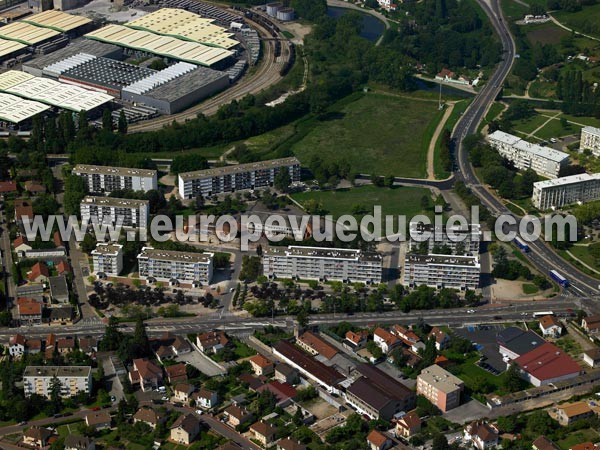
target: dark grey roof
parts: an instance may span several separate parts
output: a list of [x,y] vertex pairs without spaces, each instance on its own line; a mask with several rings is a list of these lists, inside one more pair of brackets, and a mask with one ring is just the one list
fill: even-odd
[[49,277],[50,290],[52,297],[63,297],[68,296],[69,293],[65,275],[59,275],[61,276]]
[[64,442],[65,448],[74,448],[80,450],[86,450],[91,442],[89,438],[84,436],[70,434],[66,437]]
[[381,391],[386,393],[390,397],[399,400],[403,400],[407,398],[414,397],[414,392],[376,367],[370,364],[363,363],[358,365],[356,369],[362,376],[366,378]]
[[198,68],[182,75],[147,92],[143,95],[153,98],[166,101],[174,101],[211,83],[223,77],[229,78],[226,73],[199,66]]
[[347,392],[351,393],[376,410],[381,411],[386,405],[392,401],[392,400],[387,394],[376,387],[365,378],[361,377],[353,383],[347,388]]
[[134,83],[155,73],[155,70],[150,69],[115,60],[106,58],[99,57],[80,64],[62,73],[61,77],[72,79],[95,84],[115,89],[119,89]]
[[51,320],[72,319],[73,315],[73,308],[70,306],[66,307],[51,308],[50,311],[50,318]]
[[544,344],[545,340],[537,334],[531,330],[525,331],[516,327],[510,327],[504,330],[503,330],[497,334],[497,340],[498,344],[519,355],[522,355]]

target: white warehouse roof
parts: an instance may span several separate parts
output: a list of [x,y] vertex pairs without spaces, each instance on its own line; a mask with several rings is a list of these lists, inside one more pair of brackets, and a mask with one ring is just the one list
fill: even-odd
[[26,100],[16,96],[4,93],[0,93],[0,120],[1,120],[13,123],[19,123],[40,113],[49,109],[50,107],[42,103]]
[[179,62],[132,84],[122,89],[136,94],[143,94],[184,74],[196,69],[199,66],[184,62]]

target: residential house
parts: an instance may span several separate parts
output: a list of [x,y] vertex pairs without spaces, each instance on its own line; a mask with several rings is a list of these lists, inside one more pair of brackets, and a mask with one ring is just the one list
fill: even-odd
[[532,445],[532,449],[535,450],[560,450],[560,448],[555,444],[551,440],[544,436],[540,436],[535,440],[533,441]]
[[56,307],[50,308],[49,312],[49,316],[48,318],[51,324],[58,324],[65,325],[72,322],[74,313],[74,310],[72,306],[62,306],[60,307]]
[[336,348],[325,341],[318,335],[310,331],[306,331],[296,338],[296,344],[307,352],[314,356],[319,355],[327,359],[331,359],[339,352]]
[[42,346],[42,341],[39,339],[27,339],[25,345],[25,353],[28,354],[37,354],[41,352]]
[[247,422],[252,419],[252,414],[244,408],[236,405],[231,405],[224,410],[224,415],[226,419],[227,424],[234,428],[238,426]]
[[21,258],[25,256],[25,252],[28,251],[32,250],[32,248],[29,244],[27,239],[26,236],[22,235],[16,238],[13,242],[13,246],[14,250],[17,255],[17,256]]
[[453,80],[456,79],[456,74],[452,71],[446,68],[443,68],[435,77],[436,80],[445,81]]
[[351,331],[347,332],[344,339],[342,343],[345,347],[355,352],[360,349],[364,347],[367,343],[369,334],[367,330],[362,330],[357,332]]
[[[53,233],[53,241],[56,248],[65,248],[65,245],[63,241],[60,232],[58,230]],[[67,269],[68,267],[68,262],[66,265]],[[61,262],[66,262],[63,260],[61,260]],[[60,274],[60,269],[59,272]]]
[[277,428],[264,421],[260,421],[255,423],[250,426],[250,431],[254,439],[258,441],[264,448],[271,446],[275,441],[275,437],[277,432]]
[[162,369],[150,361],[146,358],[134,359],[132,368],[129,372],[129,379],[132,385],[139,384],[143,392],[148,390],[157,389],[162,382],[163,378]]
[[297,369],[288,365],[284,363],[278,363],[275,367],[274,379],[278,381],[287,383],[293,385],[299,382],[299,374]]
[[180,444],[189,445],[197,437],[200,432],[200,422],[193,414],[187,414],[179,417],[173,424],[170,429],[170,440]]
[[256,390],[260,393],[266,390],[270,391],[275,397],[277,402],[277,406],[284,407],[288,405],[291,401],[296,398],[297,392],[295,388],[290,385],[286,383],[281,383],[277,381],[272,381],[272,382],[265,384]]
[[400,339],[382,328],[379,327],[375,329],[373,339],[376,345],[386,354],[390,352],[395,348],[401,344]]
[[465,426],[464,431],[464,442],[471,442],[474,447],[480,450],[491,448],[498,446],[499,431],[496,427],[482,420],[476,420]]
[[370,450],[386,450],[393,446],[393,441],[387,436],[383,433],[375,429],[374,429],[367,435],[367,443]]
[[157,345],[154,346],[156,355],[159,361],[173,359],[178,356],[192,352],[191,346],[186,339],[178,335],[174,335],[170,332],[166,332],[156,342]]
[[153,429],[155,429],[157,425],[166,422],[166,416],[165,416],[154,409],[150,407],[142,407],[134,414],[133,418],[134,424],[140,422],[145,423]]
[[20,225],[27,221],[31,222],[34,216],[32,203],[27,199],[21,199],[14,199],[15,222]]
[[539,318],[539,326],[543,336],[557,338],[561,336],[562,332],[562,326],[559,320],[555,316],[551,315],[547,315]]
[[274,370],[274,366],[273,362],[261,354],[258,354],[248,359],[255,374],[259,376],[271,374]]
[[39,283],[47,283],[50,275],[48,267],[44,262],[38,262],[32,266],[31,270],[28,274],[27,277],[30,282]]
[[15,181],[11,180],[6,180],[8,181],[0,181],[0,198],[3,198],[6,194],[10,194],[18,192],[17,191],[17,184]]
[[407,439],[409,439],[420,432],[422,423],[420,418],[416,412],[417,411],[412,411],[395,420],[395,433],[396,437],[401,437]]
[[417,353],[420,349],[424,349],[425,345],[420,338],[415,332],[410,329],[398,324],[392,326],[391,331],[392,334],[400,339],[404,345],[410,348],[413,352]]
[[266,383],[263,382],[267,378],[263,376],[258,377],[249,373],[244,373],[239,375],[238,379],[243,383],[247,384],[248,389],[253,392],[255,392]]
[[46,187],[40,183],[36,181],[31,180],[27,180],[24,184],[24,190],[34,195],[42,194],[46,192]]
[[74,434],[70,434],[65,438],[64,445],[64,450],[95,450],[95,443],[90,438],[83,436]]
[[42,304],[32,299],[21,298],[17,300],[17,305],[18,319],[21,325],[38,325],[42,323]]
[[288,437],[280,440],[276,443],[277,447],[275,448],[278,450],[306,450],[307,448],[306,446]]
[[37,426],[33,426],[26,430],[23,434],[23,445],[36,448],[43,448],[47,446],[50,438],[53,434],[51,430]]
[[450,342],[450,338],[447,333],[446,333],[438,327],[434,326],[431,330],[428,336],[430,338],[434,337],[436,349],[439,351],[444,350],[448,346]]
[[194,392],[195,388],[192,384],[186,383],[178,383],[173,389],[173,393],[176,400],[183,402],[186,404],[188,404],[191,398],[191,394]]
[[591,442],[585,442],[583,443],[577,444],[572,447],[569,448],[569,450],[600,450],[600,444],[595,444]]
[[45,358],[50,360],[53,356],[54,352],[56,349],[56,343],[57,339],[55,335],[53,333],[49,333],[45,341]]
[[58,275],[62,275],[65,276],[69,273],[71,272],[70,266],[69,265],[67,261],[63,260],[61,260],[56,266],[56,268]]
[[167,375],[167,379],[170,384],[174,384],[180,382],[187,381],[188,377],[187,376],[186,364],[182,363],[178,363],[170,366],[164,367]]
[[55,276],[49,277],[50,294],[53,302],[62,304],[69,303],[69,290],[65,275],[61,275],[59,276]]
[[583,361],[591,367],[593,368],[600,367],[600,348],[596,347],[595,348],[588,350],[583,353]]
[[26,338],[21,334],[17,334],[9,338],[9,354],[14,357],[20,357],[24,355],[25,351],[26,342]]
[[203,409],[211,409],[215,407],[218,403],[218,396],[217,392],[203,388],[202,388],[191,396],[196,400],[196,406],[197,406]]
[[56,348],[59,354],[64,355],[70,353],[74,351],[76,346],[75,343],[75,339],[72,337],[67,337],[63,338],[59,338],[56,343]]
[[229,344],[229,340],[224,332],[219,330],[202,333],[197,336],[196,343],[197,347],[204,353],[216,353],[227,346]]
[[594,315],[596,316],[591,316],[583,318],[582,320],[581,327],[587,332],[592,334],[599,333],[600,331],[600,315]]
[[85,420],[86,426],[94,428],[97,431],[111,428],[111,417],[108,411],[101,410],[99,411],[93,411],[89,413],[85,416]]
[[84,337],[79,339],[79,347],[82,352],[89,356],[93,356],[97,353],[98,349],[98,343],[96,338],[91,337],[87,336],[89,337]]
[[557,407],[556,416],[559,423],[563,426],[567,426],[577,421],[589,418],[594,417],[595,413],[585,401],[573,402],[575,403],[564,404]]

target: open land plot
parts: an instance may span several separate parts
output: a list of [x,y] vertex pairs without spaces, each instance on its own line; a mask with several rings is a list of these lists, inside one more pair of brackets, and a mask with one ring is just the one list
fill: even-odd
[[502,10],[506,18],[510,21],[514,21],[522,19],[527,14],[529,9],[525,6],[516,2],[515,0],[501,0],[501,4]]
[[600,437],[599,433],[591,429],[583,429],[571,433],[564,439],[558,441],[557,443],[560,448],[564,450],[567,450],[577,444],[584,442],[596,442]]
[[528,41],[532,44],[539,43],[543,45],[555,45],[560,44],[562,38],[569,35],[569,32],[551,22],[537,25],[528,25],[524,27]]
[[311,129],[298,141],[293,144],[291,149],[304,165],[308,164],[314,156],[319,156],[325,163],[332,162],[349,164],[352,169],[360,173],[426,178],[427,149],[428,145],[427,130],[433,123],[432,131],[442,115],[437,106],[437,102],[412,99],[378,93],[370,93],[358,96],[355,101],[347,102],[342,101],[330,108],[324,119],[313,121]]
[[600,38],[600,3],[597,4],[583,7],[579,12],[557,11],[552,14],[560,23],[581,33]]

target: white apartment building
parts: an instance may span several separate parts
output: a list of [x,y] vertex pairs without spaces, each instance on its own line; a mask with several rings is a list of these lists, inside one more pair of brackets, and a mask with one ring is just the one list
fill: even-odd
[[73,397],[82,392],[90,394],[92,387],[91,366],[27,366],[24,372],[24,392],[26,397],[36,394],[49,398],[51,395],[52,381],[55,377],[60,383],[62,397]]
[[425,255],[421,254],[408,253],[405,258],[404,275],[404,280],[403,284],[410,287],[417,287],[421,285],[425,285],[436,288],[450,288],[463,290],[470,289],[474,289],[478,288],[481,269],[479,261],[477,256],[467,256],[449,255],[429,254]]
[[141,253],[137,256],[140,278],[153,279],[160,281],[179,282],[209,284],[212,277],[213,271],[213,253],[200,253],[160,250],[150,247],[144,247]]
[[594,156],[600,156],[600,128],[585,126],[581,131],[580,148],[583,150],[590,150]]
[[560,151],[530,143],[519,138],[519,137],[497,130],[490,134],[487,139],[492,146],[504,157],[513,162],[516,168],[522,170],[531,169],[540,175],[549,178],[557,178],[561,169],[569,164],[569,154]]
[[382,256],[378,253],[366,252],[356,249],[324,248],[317,247],[289,246],[285,248],[272,247],[263,254],[263,273],[270,278],[285,278],[310,279],[323,281],[332,280],[347,282],[378,283],[382,281]]
[[543,210],[554,208],[560,208],[564,206],[576,203],[584,203],[597,200],[600,200],[600,173],[592,174],[585,173],[554,179],[537,182],[533,184],[532,204],[538,209]]
[[149,217],[149,201],[145,200],[115,198],[111,197],[98,197],[86,196],[81,202],[80,206],[82,221],[88,220],[88,223],[120,224],[125,227],[140,228],[147,228]]
[[421,222],[410,222],[409,227],[409,251],[413,252],[419,250],[422,242],[427,242],[427,252],[432,254],[434,247],[449,247],[454,254],[462,254],[476,256],[479,252],[481,236],[480,224],[469,224],[465,227],[459,225],[455,225],[451,227],[443,226],[439,227],[432,224],[425,224]]
[[275,178],[279,170],[288,170],[292,182],[300,181],[300,161],[294,157],[290,157],[265,161],[221,167],[179,174],[178,181],[179,195],[184,199],[191,199],[200,195],[204,197],[243,190],[265,188],[273,186]]
[[126,190],[143,191],[156,190],[158,187],[156,170],[91,165],[77,164],[73,170],[72,173],[83,178],[88,192],[98,194],[109,193],[116,190]]
[[109,243],[98,243],[95,248],[91,253],[93,260],[93,268],[95,273],[103,273],[109,276],[117,276],[123,268],[123,252],[122,250],[123,246],[119,244]]

